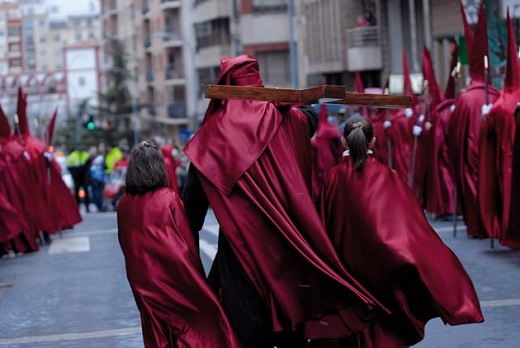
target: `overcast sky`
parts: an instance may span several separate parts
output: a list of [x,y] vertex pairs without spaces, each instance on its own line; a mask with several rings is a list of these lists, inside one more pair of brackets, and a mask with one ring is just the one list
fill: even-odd
[[56,6],[59,8],[59,12],[68,14],[85,13],[91,13],[91,3],[98,12],[99,10],[99,0],[45,0],[49,6]]

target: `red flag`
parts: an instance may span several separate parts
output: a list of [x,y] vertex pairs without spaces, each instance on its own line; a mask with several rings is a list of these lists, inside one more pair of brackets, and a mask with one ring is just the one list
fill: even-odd
[[9,137],[11,134],[11,129],[8,121],[3,110],[0,105],[0,137],[5,138]]
[[47,128],[46,135],[47,145],[50,146],[52,145],[52,141],[54,128],[57,115],[57,110],[56,108],[50,120]]
[[26,97],[21,87],[19,87],[18,92],[18,96],[17,113],[19,121],[19,127],[21,134],[29,134],[30,132],[29,126],[26,113],[27,102]]

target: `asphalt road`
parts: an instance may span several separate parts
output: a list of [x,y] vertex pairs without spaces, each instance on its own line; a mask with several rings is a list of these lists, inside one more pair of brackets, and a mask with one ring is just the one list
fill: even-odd
[[[43,246],[39,252],[0,259],[0,347],[26,348],[69,347],[73,348],[100,347],[142,347],[139,315],[127,282],[122,255],[118,244],[115,213],[84,213],[84,221],[73,229],[54,236],[51,245]],[[491,250],[489,240],[476,240],[467,238],[463,225],[455,239],[452,234],[451,223],[433,220],[432,225],[450,248],[457,254],[473,280],[480,299],[486,321],[481,324],[464,325],[455,327],[444,326],[440,320],[431,320],[426,327],[426,339],[414,347],[430,348],[437,347],[514,347],[519,345],[520,339],[520,252],[497,246]],[[208,270],[216,250],[218,226],[214,217],[210,212],[201,235],[201,256],[204,266]]]

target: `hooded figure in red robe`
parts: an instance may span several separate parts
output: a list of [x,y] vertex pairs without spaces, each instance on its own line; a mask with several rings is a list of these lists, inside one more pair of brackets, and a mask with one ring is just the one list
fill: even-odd
[[516,132],[513,150],[512,176],[511,191],[510,215],[509,227],[506,233],[508,240],[520,241],[520,106],[517,106],[517,110],[515,112],[516,125],[515,126]]
[[424,92],[422,104],[422,112],[417,119],[413,129],[413,133],[415,137],[414,144],[416,149],[414,154],[412,147],[412,155],[416,158],[412,158],[413,168],[413,188],[421,203],[425,208],[433,195],[431,191],[431,184],[433,172],[433,154],[434,132],[434,125],[436,121],[435,108],[442,102],[444,98],[436,79],[430,52],[427,48],[424,48],[422,55],[424,86]]
[[[233,327],[245,347],[295,347],[308,345],[306,339],[347,336],[365,327],[375,315],[386,310],[342,266],[316,212],[311,195],[311,182],[310,141],[313,131],[309,126],[316,116],[312,108],[304,109],[262,101],[246,100],[213,100],[209,104],[202,126],[187,145],[184,152],[191,161],[183,197],[195,234],[201,229],[209,202],[221,227],[218,250],[208,279],[220,298]],[[222,69],[217,83],[225,85],[262,86],[257,60],[249,56],[221,59]],[[273,332],[294,332],[287,345],[269,339]]]
[[[477,180],[478,176],[479,156],[478,150],[482,115],[499,96],[500,92],[491,85],[485,81],[485,71],[484,58],[488,53],[487,31],[484,2],[482,2],[479,12],[479,17],[474,36],[465,18],[464,10],[461,5],[462,14],[464,21],[465,33],[470,59],[470,85],[458,96],[450,122],[448,132],[450,160],[450,165],[456,184],[458,201],[467,229],[468,235],[477,238],[483,238],[487,237],[481,218],[477,194],[478,188]],[[486,103],[486,89],[488,94],[487,99],[489,104],[483,107]]]
[[498,238],[501,244],[516,249],[520,249],[520,235],[508,234],[511,196],[513,148],[516,130],[515,119],[514,115],[517,105],[520,101],[520,74],[513,25],[508,12],[507,17],[508,35],[507,56],[503,90],[500,96],[482,122],[479,147],[478,188],[478,196],[481,216],[488,236],[492,238]]
[[10,251],[17,253],[33,251],[39,250],[36,241],[36,233],[34,221],[26,203],[31,199],[26,188],[25,184],[27,161],[23,154],[21,147],[12,136],[10,127],[3,111],[0,106],[0,217],[0,256]]
[[207,282],[196,244],[181,200],[175,191],[168,188],[167,174],[162,156],[158,149],[144,141],[133,149],[126,177],[126,194],[122,197],[117,211],[118,237],[125,260],[127,276],[138,308],[140,312],[144,343],[146,348],[195,347],[235,348],[239,346],[222,308]]
[[448,126],[452,111],[451,109],[455,102],[453,98],[455,94],[455,80],[451,73],[454,69],[458,60],[458,55],[456,50],[454,51],[450,65],[450,76],[446,87],[445,98],[441,98],[442,101],[432,110],[432,128],[433,134],[431,160],[431,169],[428,173],[427,186],[428,195],[427,196],[425,209],[436,216],[445,216],[453,213],[453,203],[454,183],[451,175],[449,166],[448,141]]
[[18,131],[21,139],[21,144],[28,155],[41,193],[43,194],[45,201],[45,207],[39,207],[46,215],[51,217],[51,221],[47,223],[44,229],[46,232],[51,234],[63,229],[71,228],[82,220],[79,210],[74,198],[61,177],[61,167],[47,150],[47,145],[31,134],[29,128],[26,112],[27,99],[20,87],[18,95],[18,105],[17,112],[19,119]]
[[346,149],[342,162],[328,172],[319,201],[318,210],[337,251],[348,271],[354,275],[390,309],[391,315],[382,317],[356,337],[352,337],[336,347],[369,347],[400,348],[414,345],[424,337],[424,328],[428,320],[439,316],[446,324],[455,325],[483,322],[483,318],[478,299],[471,280],[456,256],[443,242],[429,224],[413,191],[399,177],[397,173],[375,159],[370,150],[375,140],[371,122],[360,116],[347,121],[343,136]]
[[177,177],[176,170],[179,165],[179,161],[175,160],[172,153],[174,149],[173,145],[168,143],[161,147],[160,151],[163,156],[165,164],[168,177],[168,187],[176,192],[179,192]]
[[316,199],[320,191],[324,176],[328,170],[337,164],[341,158],[342,149],[340,139],[341,134],[336,127],[328,122],[328,116],[327,105],[321,103],[319,118],[316,133],[311,142],[313,157],[312,184],[313,198]]
[[386,140],[390,140],[392,156],[392,168],[396,170],[405,182],[410,182],[410,173],[413,148],[414,136],[412,131],[417,119],[417,108],[418,100],[413,90],[409,70],[407,59],[406,51],[403,47],[403,95],[407,95],[412,97],[412,107],[404,110],[402,109],[389,113],[389,120],[385,120],[383,125],[386,132]]

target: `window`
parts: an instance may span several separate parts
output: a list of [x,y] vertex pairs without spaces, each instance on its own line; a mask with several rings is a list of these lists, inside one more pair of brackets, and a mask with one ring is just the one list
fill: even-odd
[[85,87],[85,78],[83,77],[79,77],[78,80],[78,85],[83,87],[84,85]]
[[78,41],[79,41],[82,39],[82,35],[81,32],[77,32],[75,35],[75,39]]
[[59,34],[55,34],[54,39],[55,42],[59,42],[61,39],[61,35]]
[[40,37],[39,41],[41,42],[39,43],[45,43],[46,42],[46,38],[44,37]]
[[290,83],[290,59],[288,50],[281,51],[275,51],[257,52],[256,56],[258,60],[260,70],[264,84],[273,86],[286,85]]
[[10,59],[9,62],[9,66],[12,67],[20,67],[21,65],[21,59],[19,58],[13,58],[15,59]]
[[287,7],[287,0],[252,0],[252,6],[253,12],[268,12],[285,11]]
[[212,33],[212,27],[211,22],[202,22],[204,23],[199,23],[195,24],[196,35],[198,38],[207,37],[211,35]]
[[44,19],[40,19],[39,22],[39,26],[40,28],[44,28],[45,26],[45,21]]

